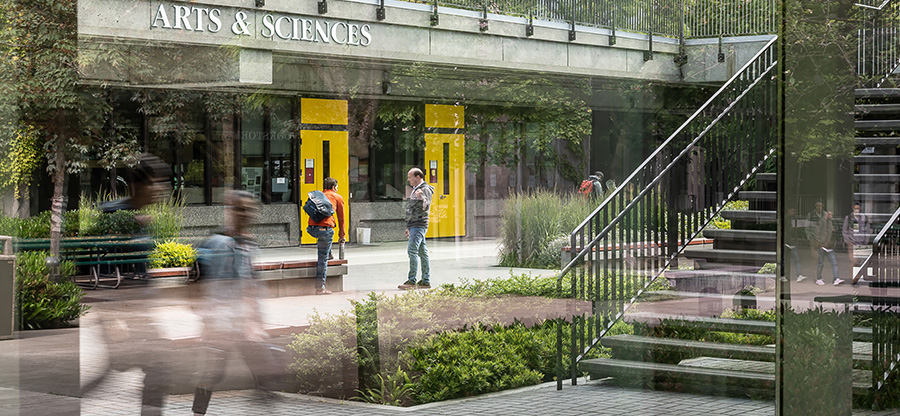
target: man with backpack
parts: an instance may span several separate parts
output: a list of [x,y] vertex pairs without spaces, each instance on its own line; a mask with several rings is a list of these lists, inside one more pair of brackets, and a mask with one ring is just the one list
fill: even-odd
[[587,179],[583,180],[579,188],[578,192],[586,197],[593,198],[601,197],[603,194],[603,187],[602,183],[604,176],[601,171],[597,171],[592,175],[590,175]]
[[[327,295],[333,293],[325,288],[327,265],[331,252],[335,225],[339,226],[339,243],[343,243],[345,239],[344,210],[344,202],[342,196],[337,193],[338,182],[329,176],[323,180],[323,192],[314,191],[309,193],[309,199],[303,208],[310,216],[306,232],[317,240],[316,295]],[[335,220],[337,216],[337,225]]]

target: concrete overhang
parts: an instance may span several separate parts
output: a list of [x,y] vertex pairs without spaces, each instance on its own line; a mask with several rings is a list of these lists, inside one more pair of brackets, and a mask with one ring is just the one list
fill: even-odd
[[[643,59],[651,41],[648,35],[617,31],[615,45],[609,45],[612,33],[609,29],[576,26],[577,40],[568,41],[569,26],[566,22],[534,21],[534,35],[525,37],[526,18],[488,14],[489,30],[480,30],[481,13],[441,7],[439,25],[430,25],[431,5],[391,0],[385,0],[385,20],[375,19],[376,0],[328,1],[328,15],[319,15],[315,2],[297,2],[293,0],[267,0],[263,8],[254,8],[252,0],[221,0],[204,3],[168,1],[79,0],[79,37],[85,81],[150,86],[268,87],[278,89],[278,77],[288,76],[276,62],[300,58],[318,62],[355,61],[377,66],[420,64],[474,69],[499,73],[533,73],[560,76],[641,80],[669,83],[689,82],[714,83],[725,81],[772,36],[686,41],[687,64],[680,67],[673,61],[679,50],[678,39],[653,36],[653,60]],[[139,59],[112,60],[107,57],[111,50]],[[720,51],[726,58],[719,63]]]

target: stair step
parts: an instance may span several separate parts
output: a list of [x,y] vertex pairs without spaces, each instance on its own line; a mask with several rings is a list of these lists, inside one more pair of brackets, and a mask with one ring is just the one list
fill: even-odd
[[867,202],[880,202],[882,201],[887,202],[896,201],[900,201],[900,193],[855,193],[854,197],[856,201]]
[[[681,361],[678,365],[693,368],[698,368],[739,372],[765,374],[775,374],[775,362],[740,360],[724,358],[706,357],[699,357]],[[852,369],[852,386],[855,394],[860,395],[867,394],[868,390],[871,385],[871,371],[856,369]]]
[[[641,319],[646,325],[651,327],[665,325],[669,327],[691,329],[689,328],[702,329],[710,331],[744,333],[749,334],[770,335],[774,334],[775,328],[775,322],[771,321],[747,320],[742,319],[699,317],[693,317],[685,316],[674,318],[670,316],[652,317]],[[860,341],[871,342],[872,338],[872,328],[868,327],[853,327],[853,337],[854,341]],[[664,317],[666,322],[661,322]]]
[[777,192],[773,191],[740,191],[737,199],[746,200],[756,200],[771,201],[775,201],[777,197]]
[[673,352],[682,352],[690,356],[706,356],[726,358],[735,358],[760,361],[775,361],[775,346],[763,346],[719,343],[715,342],[698,341],[635,335],[617,335],[615,336],[608,336],[601,339],[601,346],[614,349],[647,350]]
[[776,252],[772,251],[757,251],[739,250],[717,249],[684,249],[683,254],[686,258],[697,259],[704,259],[708,261],[738,264],[750,264],[762,266],[767,263],[774,263],[776,260]]
[[590,373],[592,379],[612,377],[618,382],[629,384],[637,382],[664,389],[667,387],[682,388],[710,393],[745,396],[751,389],[761,396],[770,397],[775,393],[774,384],[775,380],[774,371],[770,374],[716,369],[668,364],[630,361],[605,358],[582,360],[578,366],[581,371]]
[[703,237],[719,240],[725,240],[737,242],[775,242],[777,237],[776,231],[754,230],[720,229],[707,229],[703,231]]
[[872,183],[893,183],[900,182],[900,174],[855,174],[854,178],[857,182]]
[[762,182],[775,182],[777,179],[777,174],[775,173],[757,173],[756,175],[757,181]]
[[900,155],[858,155],[853,157],[855,164],[895,164],[900,163]]
[[868,114],[898,113],[900,113],[900,104],[858,104],[854,106],[857,113]]
[[728,220],[749,221],[759,223],[774,223],[776,220],[776,211],[745,210],[724,210],[720,212],[720,216]]
[[900,137],[856,137],[855,139],[857,146],[895,146],[900,145]]
[[[613,349],[613,354],[618,349],[624,349],[634,351],[673,352],[683,353],[687,356],[698,357],[705,357],[764,362],[775,362],[775,345],[751,345],[677,339],[625,334],[625,335],[608,336],[601,339],[601,346]],[[854,368],[870,368],[872,357],[872,343],[854,341],[852,346],[853,352]]]
[[879,98],[896,97],[900,97],[900,88],[861,88],[855,90],[855,98]]
[[892,131],[900,129],[900,120],[855,120],[854,125],[855,129],[861,131]]

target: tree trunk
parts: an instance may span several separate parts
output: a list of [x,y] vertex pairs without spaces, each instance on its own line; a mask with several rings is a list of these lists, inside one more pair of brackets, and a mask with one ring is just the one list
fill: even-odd
[[[65,159],[64,152],[65,140],[63,135],[57,134],[55,149],[53,180],[54,189],[51,201],[52,205],[50,231],[50,255],[58,259],[60,258],[60,244],[63,209],[63,197],[65,173]],[[58,273],[54,270],[51,274],[51,279],[58,282],[59,278]]]

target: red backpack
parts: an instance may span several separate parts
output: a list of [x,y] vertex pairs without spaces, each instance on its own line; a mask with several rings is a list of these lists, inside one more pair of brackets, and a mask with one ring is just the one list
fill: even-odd
[[578,193],[586,196],[590,196],[592,194],[593,190],[593,180],[591,179],[586,179],[582,181],[578,190]]

